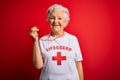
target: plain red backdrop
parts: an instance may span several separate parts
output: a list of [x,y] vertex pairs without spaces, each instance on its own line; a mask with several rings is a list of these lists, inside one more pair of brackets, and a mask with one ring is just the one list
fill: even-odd
[[38,80],[39,78],[40,71],[34,68],[32,61],[32,47],[33,45],[31,37],[29,35],[30,28],[35,25],[39,27],[40,29],[39,33],[39,37],[40,37],[50,32],[49,24],[46,20],[47,15],[46,12],[47,8],[51,5],[55,3],[61,4],[66,7],[70,10],[70,14],[71,20],[69,24],[65,30],[68,32],[77,36],[80,44],[83,57],[83,65],[85,80],[120,80],[120,59],[119,57],[120,51],[120,1],[118,0],[42,0],[0,0],[0,80]]

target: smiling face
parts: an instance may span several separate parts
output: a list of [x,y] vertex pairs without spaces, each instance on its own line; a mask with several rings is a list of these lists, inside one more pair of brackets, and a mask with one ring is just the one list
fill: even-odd
[[52,12],[51,12],[49,20],[50,26],[53,33],[59,33],[63,32],[64,28],[66,23],[65,24],[66,21],[65,20],[64,11],[60,10],[56,10]]

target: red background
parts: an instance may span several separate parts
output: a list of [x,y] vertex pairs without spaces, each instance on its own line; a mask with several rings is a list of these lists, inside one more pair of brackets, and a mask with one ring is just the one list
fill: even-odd
[[0,80],[38,80],[40,71],[34,68],[32,61],[32,47],[33,45],[31,37],[29,36],[29,32],[30,28],[34,25],[38,26],[40,28],[39,35],[40,37],[50,32],[49,24],[46,20],[47,15],[46,12],[47,8],[51,5],[55,3],[61,4],[68,8],[70,11],[71,20],[68,26],[65,30],[70,33],[75,35],[78,37],[82,52],[84,60],[83,65],[85,80],[120,80],[120,60],[119,56],[120,52],[120,19],[120,4],[119,0],[42,0],[0,0]]

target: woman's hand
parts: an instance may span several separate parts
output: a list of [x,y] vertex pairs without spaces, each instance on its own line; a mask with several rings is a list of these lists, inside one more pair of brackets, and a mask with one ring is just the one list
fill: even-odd
[[40,30],[35,26],[31,28],[30,31],[30,35],[33,39],[34,40],[33,51],[33,62],[35,66],[37,69],[41,69],[43,66],[43,61],[41,53],[39,46],[38,37],[38,33],[36,33]]
[[33,27],[32,27],[30,31],[30,35],[33,39],[34,41],[38,41],[38,33],[36,33],[40,30],[35,26]]

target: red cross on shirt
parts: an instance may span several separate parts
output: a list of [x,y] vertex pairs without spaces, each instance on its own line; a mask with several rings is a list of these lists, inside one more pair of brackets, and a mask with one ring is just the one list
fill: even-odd
[[61,56],[61,52],[57,52],[57,56],[52,56],[52,60],[57,60],[57,65],[61,65],[61,61],[64,60],[66,60],[66,56]]

